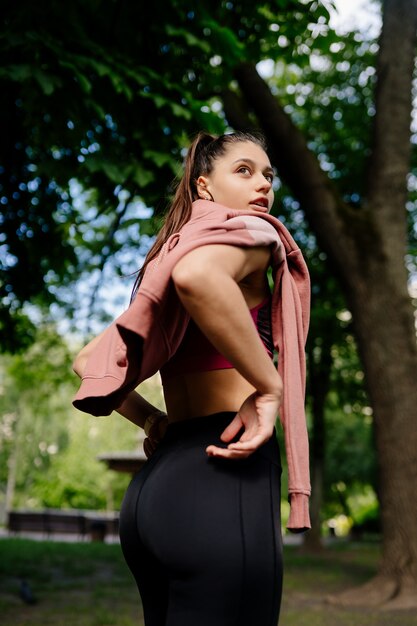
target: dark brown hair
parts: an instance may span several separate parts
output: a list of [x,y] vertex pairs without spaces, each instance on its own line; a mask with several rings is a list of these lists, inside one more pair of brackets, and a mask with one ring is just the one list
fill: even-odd
[[171,235],[179,231],[182,227],[191,218],[192,203],[199,198],[196,182],[201,174],[207,175],[212,172],[215,160],[225,154],[229,145],[240,142],[251,142],[259,145],[262,149],[267,150],[266,142],[263,136],[257,133],[239,132],[214,136],[205,132],[200,132],[194,139],[188,150],[184,166],[184,173],[177,185],[173,200],[165,218],[164,223],[146,257],[143,265],[139,271],[132,292],[132,299],[134,298],[144,275],[147,266],[159,253],[163,245]]

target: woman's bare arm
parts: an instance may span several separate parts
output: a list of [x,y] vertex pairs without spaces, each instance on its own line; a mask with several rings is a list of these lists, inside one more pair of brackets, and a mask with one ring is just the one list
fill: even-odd
[[[153,417],[165,416],[166,414],[150,403],[136,391],[132,391],[127,396],[123,403],[117,410],[118,413],[136,425],[146,430],[150,430],[145,427],[147,420],[149,424]],[[105,333],[107,329],[94,338],[80,350],[73,363],[73,371],[81,378],[82,378],[89,356]]]
[[75,358],[72,365],[73,370],[81,379],[82,377],[89,357],[92,352],[102,337],[107,331],[107,328],[95,337],[87,344],[82,348]]
[[269,259],[269,247],[243,248],[226,245],[211,245],[201,247],[189,253],[178,262],[173,271],[172,277],[179,296],[186,309],[214,346],[231,362],[244,378],[260,392],[278,392],[281,388],[280,378],[259,337],[238,283],[251,273],[260,269],[266,270]]
[[282,396],[282,381],[275,367],[266,352],[255,327],[238,283],[249,275],[260,270],[266,271],[270,256],[269,247],[244,248],[224,245],[210,245],[198,248],[187,254],[178,262],[173,271],[172,277],[181,301],[194,320],[212,343],[233,365],[239,372],[258,392],[247,399],[233,422],[223,434],[224,441],[230,441],[243,426],[245,431],[238,443],[230,444],[227,450],[211,446],[207,449],[207,453],[232,458],[246,457],[270,437],[274,426]]

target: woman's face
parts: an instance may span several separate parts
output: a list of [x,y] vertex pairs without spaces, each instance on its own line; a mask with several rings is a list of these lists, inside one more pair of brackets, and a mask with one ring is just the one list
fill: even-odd
[[216,202],[237,210],[253,210],[265,213],[270,211],[273,203],[274,193],[272,189],[273,171],[268,157],[260,146],[249,141],[230,144],[226,149],[225,154],[215,160],[212,172],[208,175],[200,175],[197,181],[197,187],[200,198],[212,199]]

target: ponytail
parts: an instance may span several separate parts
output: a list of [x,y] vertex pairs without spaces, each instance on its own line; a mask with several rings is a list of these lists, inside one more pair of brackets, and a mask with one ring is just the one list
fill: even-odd
[[179,231],[189,220],[191,216],[193,202],[199,198],[196,182],[201,174],[210,174],[213,169],[214,160],[225,153],[228,144],[238,142],[245,142],[249,141],[259,145],[266,151],[266,144],[263,135],[240,132],[222,135],[217,137],[205,132],[199,132],[193,141],[188,150],[184,165],[184,173],[177,186],[171,206],[165,218],[164,223],[146,257],[143,265],[139,271],[132,291],[131,302],[136,295],[148,264],[158,255],[162,247],[171,235]]

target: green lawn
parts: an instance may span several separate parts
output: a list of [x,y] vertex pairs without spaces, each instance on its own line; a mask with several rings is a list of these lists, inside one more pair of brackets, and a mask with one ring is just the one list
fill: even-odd
[[[143,622],[137,590],[123,559],[119,546],[96,543],[74,543],[40,542],[21,539],[1,539],[0,547],[0,623],[5,626],[142,626]],[[283,605],[280,626],[417,626],[417,616],[412,612],[387,612],[375,610],[346,610],[327,605],[324,601],[325,595],[357,585],[371,577],[376,568],[378,549],[376,545],[340,544],[331,547],[319,556],[307,556],[300,554],[297,548],[285,547],[285,579]],[[38,601],[33,605],[25,605],[18,595],[21,579],[28,582]]]
[[[0,623],[4,626],[108,626],[112,625],[123,626],[142,625],[136,587],[126,566],[119,546],[99,543],[72,543],[42,542],[19,539],[2,539],[0,543]],[[28,582],[38,601],[35,605],[25,605],[19,597],[20,581],[23,579]]]

